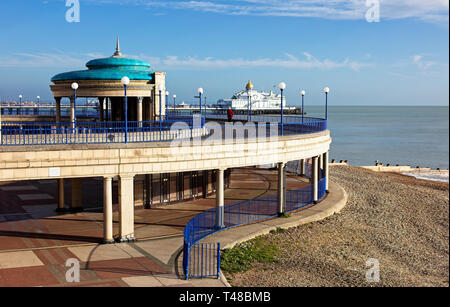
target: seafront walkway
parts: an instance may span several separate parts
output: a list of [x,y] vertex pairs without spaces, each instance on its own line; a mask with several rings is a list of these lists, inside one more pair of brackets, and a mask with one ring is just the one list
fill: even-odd
[[[103,235],[102,197],[96,192],[103,182],[90,178],[86,189],[84,202],[85,212],[61,215],[54,213],[56,199],[56,181],[2,182],[0,186],[0,198],[2,205],[0,209],[0,286],[173,286],[177,285],[192,286],[223,286],[222,281],[212,279],[184,281],[180,277],[179,265],[182,260],[183,232],[185,225],[195,216],[204,211],[215,207],[215,196],[167,206],[162,208],[146,209],[136,208],[135,213],[135,231],[137,242],[124,244],[100,245]],[[249,168],[233,169],[230,188],[225,191],[225,204],[277,193],[277,171]],[[68,268],[64,265],[69,258],[79,259],[81,266],[80,283],[67,283],[65,278]],[[308,184],[306,178],[288,174],[287,189],[298,189]],[[115,233],[118,225],[117,200],[115,200],[114,225]]]

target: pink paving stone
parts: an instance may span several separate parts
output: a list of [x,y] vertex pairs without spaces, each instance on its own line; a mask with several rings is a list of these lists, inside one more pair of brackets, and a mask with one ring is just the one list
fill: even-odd
[[27,267],[7,269],[0,269],[0,287],[23,287],[42,286],[56,284],[60,283],[53,275],[45,266],[40,266],[38,267]]

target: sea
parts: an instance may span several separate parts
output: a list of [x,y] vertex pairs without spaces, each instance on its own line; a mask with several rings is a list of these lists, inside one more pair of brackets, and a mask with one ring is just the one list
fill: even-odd
[[[329,106],[328,111],[328,125],[333,139],[330,151],[330,159],[341,160],[348,160],[350,165],[357,166],[375,165],[376,161],[393,165],[410,165],[414,168],[417,166],[445,170],[449,168],[449,107],[385,106]],[[324,117],[324,106],[305,106],[306,116]],[[448,181],[448,174],[439,174],[433,173],[424,176],[424,179]]]

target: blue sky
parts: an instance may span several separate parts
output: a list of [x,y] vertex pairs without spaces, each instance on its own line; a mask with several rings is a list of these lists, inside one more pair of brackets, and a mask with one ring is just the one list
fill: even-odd
[[0,36],[0,100],[15,100],[20,93],[28,100],[40,95],[42,100],[52,99],[49,87],[51,77],[60,72],[83,69],[89,59],[111,56],[115,47],[115,36],[120,35],[121,49],[125,55],[146,60],[157,70],[166,71],[168,91],[177,94],[179,100],[192,101],[198,87],[203,87],[209,103],[228,97],[245,86],[249,78],[258,90],[270,90],[281,81],[287,82],[286,94],[289,105],[300,104],[299,90],[307,90],[307,102],[312,105],[323,104],[323,86],[331,87],[330,104],[339,105],[449,105],[449,41],[448,0],[380,0],[380,22],[366,22],[365,15],[368,9],[365,0],[245,0],[217,1],[85,0],[80,0],[80,23],[66,22],[66,0],[1,0],[0,5]]

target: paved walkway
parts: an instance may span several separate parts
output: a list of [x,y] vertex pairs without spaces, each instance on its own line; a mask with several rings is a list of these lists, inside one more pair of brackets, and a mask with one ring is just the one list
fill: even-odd
[[[214,197],[186,202],[157,209],[137,209],[135,213],[135,235],[139,242],[127,244],[99,245],[102,237],[103,227],[101,208],[102,180],[91,180],[83,188],[85,212],[75,214],[57,215],[53,212],[56,207],[56,180],[40,181],[0,183],[0,286],[224,286],[219,280],[211,279],[185,281],[178,278],[184,227],[191,218],[203,211],[215,207]],[[225,194],[225,202],[230,203],[240,200],[276,193],[277,181],[276,171],[249,169],[235,169],[232,174],[230,187]],[[69,268],[65,266],[66,260],[72,258],[80,261],[80,283],[66,283],[66,273]],[[298,189],[306,184],[304,178],[289,175],[287,185],[288,189]],[[114,215],[114,230],[118,233],[118,218],[117,211]],[[70,197],[70,191],[66,190],[66,197]]]

